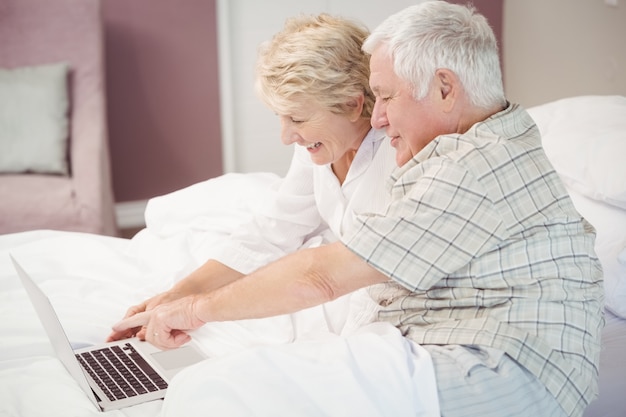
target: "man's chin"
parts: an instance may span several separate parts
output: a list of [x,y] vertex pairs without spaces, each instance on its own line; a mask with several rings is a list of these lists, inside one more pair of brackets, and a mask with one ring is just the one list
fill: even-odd
[[412,155],[407,155],[407,154],[396,149],[396,158],[395,158],[397,166],[400,167],[407,163],[412,157]]

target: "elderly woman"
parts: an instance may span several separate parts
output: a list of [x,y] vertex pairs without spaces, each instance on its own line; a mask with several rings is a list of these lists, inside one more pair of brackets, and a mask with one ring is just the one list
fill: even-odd
[[[236,230],[216,255],[170,289],[130,308],[127,317],[156,306],[194,293],[207,292],[232,282],[268,263],[296,250],[338,240],[351,225],[357,213],[380,213],[387,206],[388,194],[385,190],[385,180],[395,166],[393,151],[381,130],[372,129],[370,123],[374,100],[369,84],[369,56],[360,49],[369,32],[357,23],[325,14],[316,16],[302,16],[288,19],[282,31],[260,47],[257,65],[256,87],[260,97],[279,117],[281,125],[281,140],[285,145],[296,144],[290,169],[280,184],[271,207],[264,208],[253,220]],[[145,339],[145,332],[139,328],[110,334],[109,341],[136,335]]]

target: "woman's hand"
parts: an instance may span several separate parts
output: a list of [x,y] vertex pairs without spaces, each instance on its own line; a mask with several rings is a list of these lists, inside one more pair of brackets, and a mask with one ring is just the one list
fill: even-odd
[[[113,326],[114,334],[126,334],[131,333],[137,329],[141,329],[136,334],[140,339],[145,340],[162,349],[169,349],[181,346],[192,338],[186,333],[201,326],[205,323],[198,318],[194,309],[194,305],[201,295],[192,295],[166,303],[160,303],[152,308],[141,311],[136,310],[129,316]],[[136,307],[141,308],[142,304]]]
[[[208,261],[170,289],[128,309],[124,319],[130,318],[139,314],[150,311],[161,305],[195,294],[207,293],[223,286],[225,286],[243,277],[243,274],[222,264],[217,261],[209,259]],[[107,341],[114,341],[129,338],[135,336],[143,340],[150,339],[146,337],[146,330],[144,325],[120,330],[115,330],[107,337]]]
[[[138,305],[132,306],[128,309],[124,317],[124,319],[137,315],[137,314],[152,310],[158,306],[175,300],[181,298],[183,295],[170,290],[159,294],[148,299]],[[145,340],[145,335],[146,329],[142,326],[137,326],[139,327],[130,328],[120,332],[115,330],[107,337],[106,341],[109,342],[130,338],[136,336],[141,340]]]

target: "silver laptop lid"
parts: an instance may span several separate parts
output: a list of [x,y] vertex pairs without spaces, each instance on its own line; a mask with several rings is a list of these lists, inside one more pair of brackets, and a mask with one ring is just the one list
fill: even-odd
[[9,255],[14,266],[33,305],[58,357],[69,372],[96,407],[100,408],[97,400],[89,385],[87,380],[80,366],[76,360],[74,352],[55,311],[48,298],[39,287],[19,264],[12,255]]

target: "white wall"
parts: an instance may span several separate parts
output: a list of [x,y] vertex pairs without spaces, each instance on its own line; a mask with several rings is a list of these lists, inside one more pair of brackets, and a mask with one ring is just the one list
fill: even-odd
[[222,132],[224,151],[224,172],[243,172],[268,171],[284,175],[289,165],[293,148],[280,143],[279,119],[261,103],[254,93],[254,67],[258,44],[282,29],[285,19],[300,13],[311,14],[325,12],[357,19],[372,29],[390,14],[419,1],[420,0],[390,0],[382,1],[344,0],[308,0],[304,3],[291,0],[218,0],[218,33],[221,87]]
[[[520,103],[527,107],[570,96],[593,94],[613,94],[626,95],[626,0],[504,0],[503,34],[504,74],[506,94],[509,100]],[[606,3],[617,4],[612,6]]]

